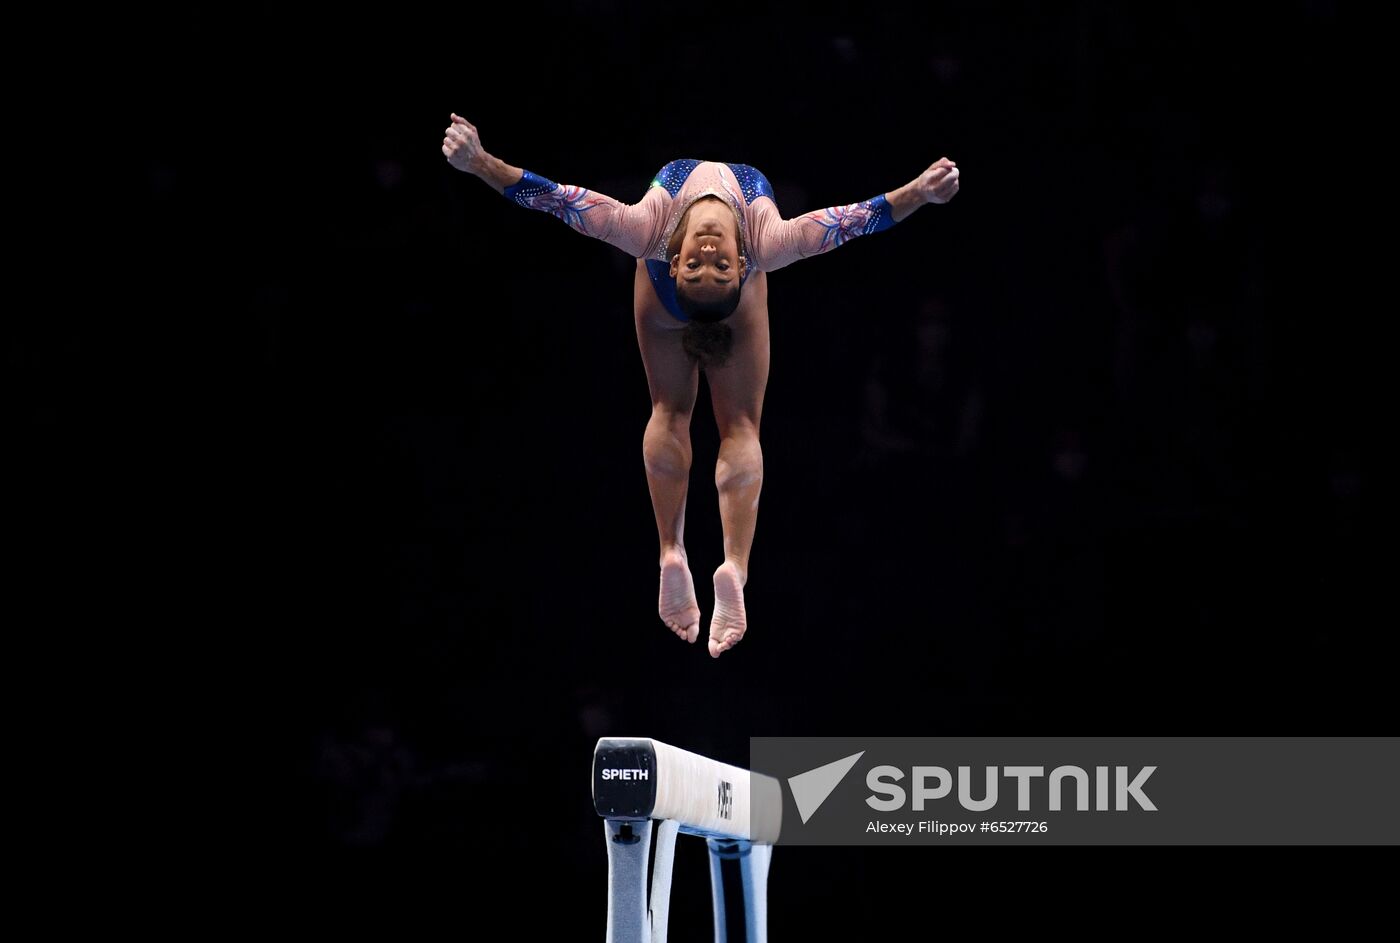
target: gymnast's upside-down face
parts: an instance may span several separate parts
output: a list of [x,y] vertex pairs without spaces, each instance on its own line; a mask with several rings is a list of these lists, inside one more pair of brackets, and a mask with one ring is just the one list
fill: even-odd
[[746,266],[739,248],[738,223],[730,206],[718,197],[702,197],[690,206],[678,228],[685,230],[679,250],[671,255],[670,274],[676,281],[678,290],[699,301],[714,301],[725,297],[743,277]]

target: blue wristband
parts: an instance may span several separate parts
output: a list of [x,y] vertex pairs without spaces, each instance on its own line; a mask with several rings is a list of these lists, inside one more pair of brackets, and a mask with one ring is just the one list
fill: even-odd
[[546,178],[525,170],[520,181],[506,188],[503,192],[504,197],[515,202],[523,207],[530,208],[529,200],[545,193],[552,192],[559,188],[558,184]]

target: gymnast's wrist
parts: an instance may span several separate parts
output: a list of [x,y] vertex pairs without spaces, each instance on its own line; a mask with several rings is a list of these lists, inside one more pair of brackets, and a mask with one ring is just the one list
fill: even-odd
[[467,166],[467,171],[490,183],[488,177],[489,163],[496,159],[485,151],[481,151]]
[[890,209],[892,222],[898,222],[907,218],[915,211],[928,203],[916,180],[897,189],[886,193],[885,197]]
[[481,159],[468,170],[502,194],[510,187],[521,182],[525,174],[522,168],[512,166],[497,158],[483,152]]

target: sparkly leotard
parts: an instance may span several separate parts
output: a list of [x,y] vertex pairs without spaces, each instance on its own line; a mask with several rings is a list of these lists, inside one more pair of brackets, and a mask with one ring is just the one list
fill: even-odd
[[556,183],[526,170],[521,181],[505,189],[504,195],[523,207],[548,212],[581,233],[607,242],[644,261],[659,299],[676,319],[687,321],[678,304],[666,254],[668,243],[685,211],[699,198],[717,195],[729,204],[736,215],[747,272],[776,270],[800,259],[826,252],[856,237],[886,229],[895,223],[884,193],[863,202],[826,208],[789,219],[781,218],[767,177],[749,165],[681,159],[670,162],[654,177],[641,201],[626,205],[597,191]]

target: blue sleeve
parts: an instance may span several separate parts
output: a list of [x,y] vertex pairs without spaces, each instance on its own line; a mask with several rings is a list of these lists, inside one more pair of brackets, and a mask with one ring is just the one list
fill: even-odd
[[531,203],[532,198],[557,190],[560,185],[550,180],[525,169],[521,181],[506,188],[503,192],[503,196],[526,208],[534,208]]
[[874,214],[874,218],[866,227],[863,234],[869,234],[883,231],[892,227],[896,221],[893,216],[893,210],[890,206],[885,193],[865,202],[869,206]]

